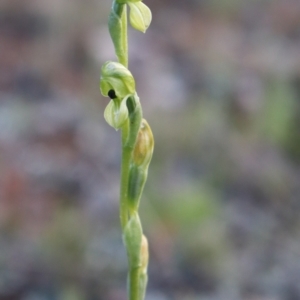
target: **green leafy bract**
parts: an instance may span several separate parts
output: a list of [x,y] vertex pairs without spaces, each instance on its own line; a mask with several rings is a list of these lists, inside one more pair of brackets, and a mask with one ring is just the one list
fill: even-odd
[[131,268],[141,267],[141,255],[142,235],[143,237],[142,229],[139,217],[137,213],[135,212],[131,217],[124,230],[123,238],[124,240],[124,244],[126,245],[128,258],[129,262]]

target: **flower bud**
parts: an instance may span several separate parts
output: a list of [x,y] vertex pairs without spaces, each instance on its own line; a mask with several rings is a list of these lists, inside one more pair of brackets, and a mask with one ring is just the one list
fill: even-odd
[[137,2],[133,1],[129,1],[128,4],[130,7],[130,20],[131,26],[137,30],[142,32],[145,33],[147,29],[150,25],[152,18],[152,14],[150,9],[142,2],[141,1]]
[[145,119],[143,119],[139,130],[134,149],[132,155],[132,160],[129,172],[128,189],[128,206],[132,212],[136,211],[138,208],[141,196],[147,179],[148,169],[149,164],[151,160],[152,155],[154,146],[154,141],[151,129],[149,125]]
[[139,130],[137,138],[133,152],[133,158],[132,156],[133,163],[137,166],[142,166],[140,165],[146,166],[149,164],[152,157],[153,150],[154,146],[154,142],[153,135],[151,129],[149,125],[145,119],[143,119],[141,123],[140,130]]
[[118,98],[121,99],[128,95],[131,95],[135,93],[135,81],[130,71],[120,63],[108,61],[103,66],[101,70],[100,87],[101,92],[104,96],[108,96],[109,90],[114,90]]

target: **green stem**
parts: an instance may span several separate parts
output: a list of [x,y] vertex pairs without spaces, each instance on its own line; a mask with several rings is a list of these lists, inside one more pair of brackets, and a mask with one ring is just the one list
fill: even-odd
[[123,40],[122,38],[124,52],[123,61],[120,61],[124,66],[128,68],[128,40],[127,23],[127,5],[124,5],[124,8],[121,19],[122,25],[122,30],[121,34],[123,38]]
[[127,67],[128,67],[128,45],[127,22],[127,5],[119,3],[115,0],[114,0],[112,6],[109,18],[108,24],[109,30],[114,46],[116,54],[120,63]]
[[[129,173],[131,164],[132,155],[135,145],[142,120],[142,109],[137,94],[127,99],[127,106],[129,114],[129,118],[128,119],[122,128],[121,138],[122,140],[122,152],[121,171],[120,194],[120,220],[123,233],[131,215],[128,205],[129,200],[128,197]],[[128,69],[128,44],[127,21],[127,8],[126,4],[121,4],[114,0],[112,9],[109,20],[109,29],[115,48],[116,54],[120,63]],[[141,289],[140,266],[136,267],[129,266],[130,270],[129,271],[128,278],[129,300],[143,300],[145,287]],[[139,253],[135,253],[137,257],[141,254]]]
[[[142,118],[142,110],[139,102],[132,112],[130,108],[129,110],[130,115],[128,120],[122,128],[122,150],[121,171],[120,194],[120,218],[123,231],[128,221],[129,214],[128,201],[128,194],[129,172],[131,162],[131,158],[134,147],[136,141]],[[129,103],[135,102],[134,99],[130,98]]]
[[123,232],[128,220],[127,195],[128,193],[128,177],[130,165],[131,153],[132,153],[131,149],[126,148],[125,145],[128,135],[128,123],[130,122],[126,122],[122,129],[122,151],[121,172],[120,193],[120,219]]
[[[128,221],[129,216],[130,212],[128,205],[128,193],[129,177],[129,173],[131,162],[132,155],[140,126],[142,119],[142,111],[139,101],[136,106],[136,98],[130,98],[128,103],[129,115],[129,119],[125,124],[122,129],[122,152],[121,173],[120,196],[120,214],[121,224],[123,232]],[[130,268],[128,276],[129,284],[128,283],[129,295],[129,300],[142,300],[140,295],[140,288],[139,267]]]
[[[122,128],[122,132],[121,136],[122,142],[122,153],[121,172],[120,195],[120,218],[122,230],[124,229],[128,221],[127,194],[128,178],[130,163],[131,153],[130,149],[125,149],[125,145],[127,140],[130,133],[130,125],[128,120]],[[113,12],[119,16],[120,20],[119,27],[116,32],[114,32],[115,24],[110,28],[110,32],[114,43],[116,52],[120,63],[127,67],[128,67],[128,44],[127,21],[127,6],[124,4],[120,5],[115,0],[113,3]]]
[[140,293],[139,282],[139,278],[140,268],[138,267],[134,267],[136,268],[130,269],[129,274],[129,300],[141,300]]

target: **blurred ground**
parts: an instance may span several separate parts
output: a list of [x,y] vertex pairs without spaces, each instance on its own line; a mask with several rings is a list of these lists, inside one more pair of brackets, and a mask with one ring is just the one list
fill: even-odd
[[[156,140],[156,147],[141,208],[141,216],[151,247],[150,278],[147,300],[300,300],[300,2],[296,0],[226,0],[220,1],[210,0],[147,0],[147,4],[153,11],[153,22],[146,35],[130,30],[130,68],[135,76],[145,115],[152,127]],[[118,197],[120,150],[119,135],[103,121],[103,112],[108,100],[100,96],[98,85],[101,64],[115,58],[106,25],[111,0],[1,0],[0,5],[0,300],[119,300],[126,299],[125,277],[127,268],[118,219]]]

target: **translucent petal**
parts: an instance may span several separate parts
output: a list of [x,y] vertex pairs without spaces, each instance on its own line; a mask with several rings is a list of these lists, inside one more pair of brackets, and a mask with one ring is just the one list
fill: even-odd
[[112,85],[109,83],[110,82],[106,80],[101,77],[100,80],[100,90],[103,96],[107,97],[108,95],[109,90],[113,89]]
[[104,117],[107,123],[111,126],[117,130],[125,123],[128,118],[128,110],[126,104],[126,99],[123,99],[119,104],[117,101],[111,100],[107,106],[104,112]]

